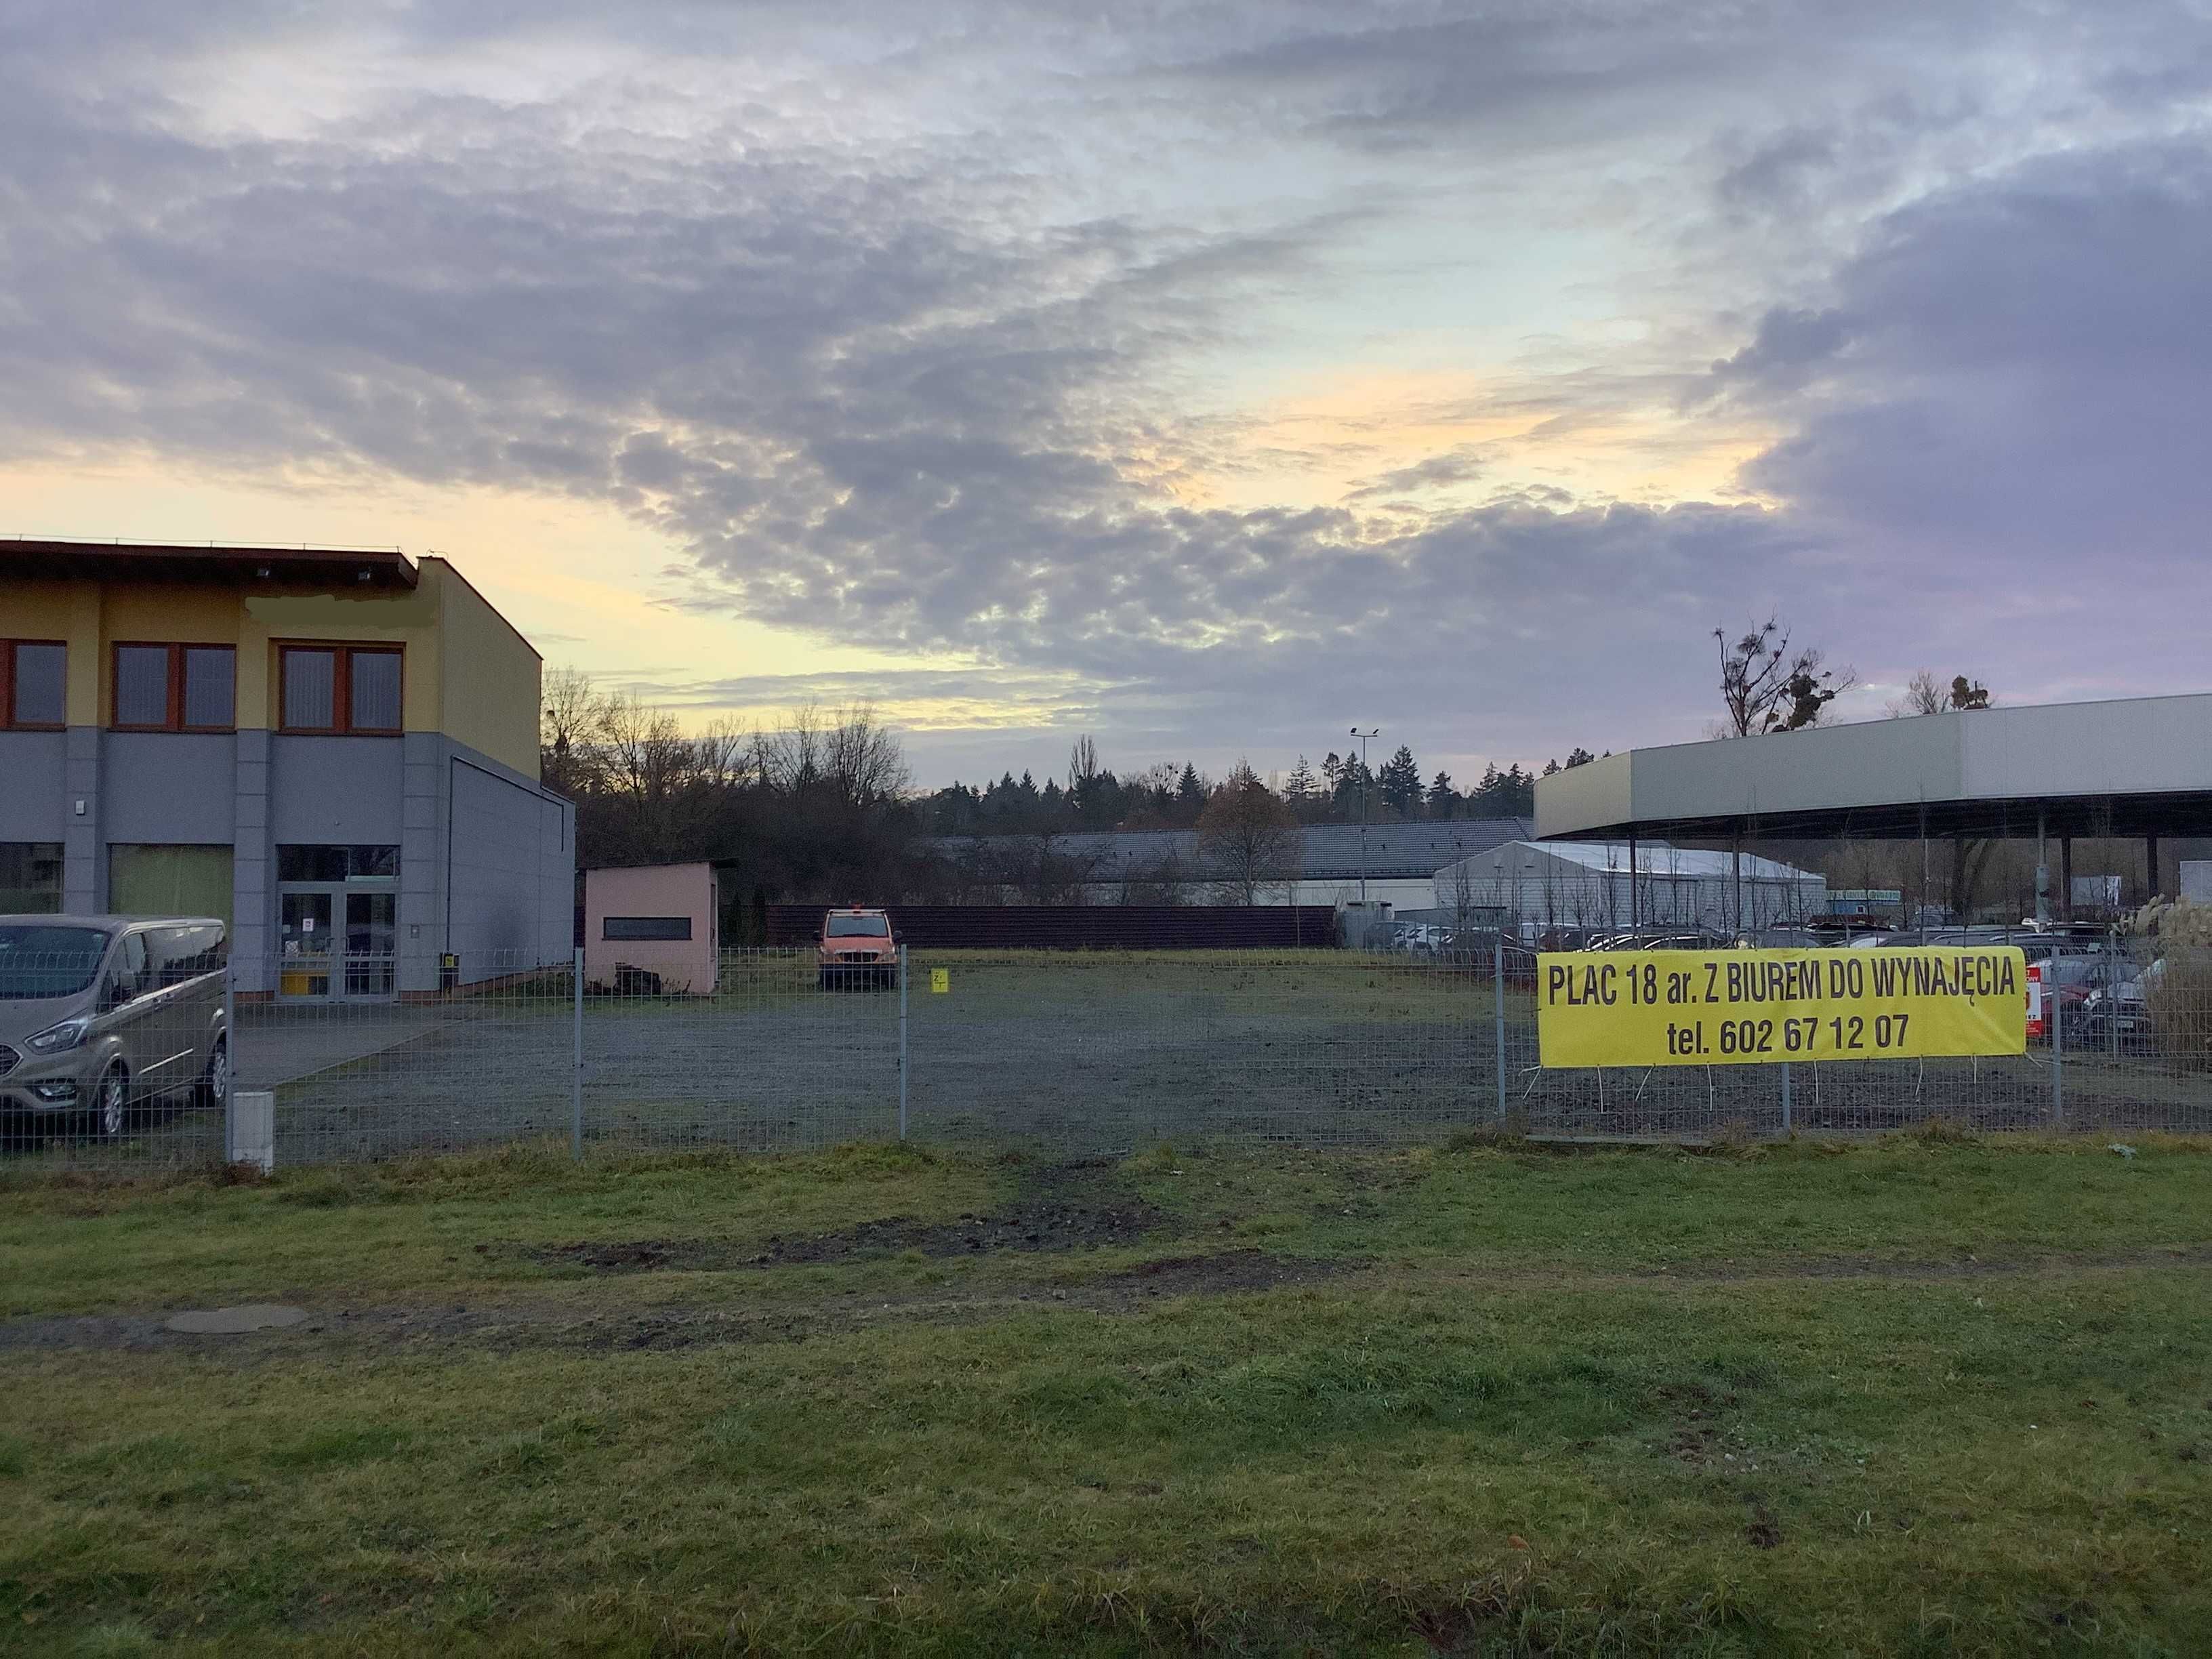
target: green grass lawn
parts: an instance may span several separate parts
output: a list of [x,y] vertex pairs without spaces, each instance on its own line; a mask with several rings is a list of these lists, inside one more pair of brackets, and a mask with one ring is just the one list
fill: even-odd
[[[2203,1654],[2212,1644],[2212,1145],[2143,1139],[2129,1158],[2091,1145],[1929,1136],[1871,1144],[1567,1153],[1486,1142],[1395,1155],[1177,1147],[1081,1169],[857,1147],[811,1158],[606,1161],[572,1168],[555,1150],[291,1175],[256,1185],[20,1183],[0,1194],[0,1364],[13,1408],[0,1431],[0,1650],[33,1653],[922,1653]],[[234,1340],[167,1336],[157,1315],[252,1299],[311,1309],[307,1325]]]

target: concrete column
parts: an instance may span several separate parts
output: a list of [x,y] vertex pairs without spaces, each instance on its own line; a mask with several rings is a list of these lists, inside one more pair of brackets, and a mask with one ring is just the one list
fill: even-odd
[[2157,898],[2160,892],[2160,838],[2155,834],[2147,837],[2147,869],[2148,888],[2146,901]]
[[1734,915],[1731,940],[1742,937],[1744,925],[1741,860],[1741,828],[1739,823],[1733,838],[1731,848],[1732,870],[1732,906]]
[[2072,838],[2070,835],[2060,836],[2060,868],[2058,901],[2059,913],[2062,921],[2069,922],[2073,920],[2071,896],[2073,886]]
[[1638,884],[1638,843],[1636,836],[1632,834],[1628,839],[1628,867],[1631,902],[1631,927],[1633,930],[1640,927],[1642,920],[1639,892]]
[[270,816],[270,732],[249,727],[237,732],[233,841],[234,868],[232,952],[237,989],[251,994],[274,991],[273,959],[277,950],[274,893],[276,876]]
[[435,732],[408,732],[403,739],[402,830],[398,906],[398,988],[403,993],[436,989],[440,954],[448,948],[445,924],[447,879],[447,740]]
[[100,746],[103,734],[98,726],[70,726],[66,732],[64,771],[64,910],[76,914],[99,914],[105,909],[107,880],[106,847],[100,827]]
[[2035,879],[2035,921],[2039,927],[2046,927],[2050,920],[2050,872],[2047,852],[2047,828],[2045,813],[2039,810],[2037,824]]

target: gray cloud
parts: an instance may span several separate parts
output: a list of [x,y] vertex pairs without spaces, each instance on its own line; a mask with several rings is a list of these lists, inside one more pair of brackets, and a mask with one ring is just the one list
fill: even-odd
[[[189,466],[314,467],[536,489],[615,502],[685,550],[674,602],[893,649],[965,653],[984,669],[811,680],[801,694],[1004,697],[1176,752],[1216,732],[1230,751],[1296,753],[1357,717],[1468,754],[1522,755],[1694,733],[1703,720],[1705,633],[1781,605],[1863,666],[2005,663],[2007,625],[2035,634],[2014,679],[2073,684],[2047,655],[2097,568],[2151,595],[2203,594],[2189,562],[2203,509],[2205,181],[2195,147],[2125,137],[2056,161],[2010,157],[2000,98],[1881,85],[1900,58],[1999,81],[2032,32],[1993,8],[1772,9],[1693,4],[1616,9],[1158,5],[1135,27],[1099,30],[1073,5],[945,11],[833,35],[807,7],[544,9],[523,27],[492,4],[333,12],[240,1],[206,8],[21,7],[0,64],[0,453],[14,459],[149,450]],[[1480,155],[1537,195],[1579,185],[1591,145],[1680,167],[1672,224],[1643,243],[1680,305],[1672,360],[1567,361],[1486,392],[1484,405],[1575,430],[1632,402],[1759,416],[1788,434],[1745,473],[1780,508],[1579,501],[1544,480],[1495,477],[1481,446],[1458,446],[1364,477],[1334,508],[1200,509],[1167,494],[1146,458],[1227,454],[1176,402],[1215,365],[1268,349],[1261,302],[1336,284],[1345,250],[1420,211],[1436,152]],[[562,40],[662,61],[706,52],[788,93],[781,108],[635,88],[630,65],[542,97],[404,85],[294,129],[233,131],[188,108],[164,67],[270,43],[292,51],[372,28],[397,32],[420,58]],[[1253,148],[1320,141],[1376,171],[1227,209],[1122,190],[1118,170],[1158,131]],[[2186,99],[2185,50],[2159,80],[2153,14],[2192,40],[2179,15],[2148,6],[2119,19],[2085,7],[2069,86]],[[986,88],[978,106],[848,140],[815,106],[839,74],[866,85]],[[1794,231],[1811,204],[1874,201],[1932,167],[1903,206]],[[761,685],[671,678],[672,696],[752,701]],[[139,65],[146,96],[102,88],[108,53]],[[1503,493],[1472,509],[1437,489],[1480,477]],[[2120,690],[2160,657],[2082,668]]]

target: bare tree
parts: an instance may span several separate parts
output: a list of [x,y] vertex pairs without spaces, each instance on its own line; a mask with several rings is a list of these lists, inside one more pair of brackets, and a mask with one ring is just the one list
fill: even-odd
[[1940,684],[1933,672],[1923,667],[1912,675],[1900,696],[1886,705],[1886,711],[1892,719],[1944,713],[1983,710],[1993,706],[1995,699],[1985,685],[1962,674],[1954,676],[1948,687]]
[[790,711],[775,731],[756,734],[755,744],[757,765],[763,787],[780,793],[792,796],[811,789],[823,780],[826,740],[820,708],[810,702]]
[[570,666],[557,666],[545,672],[541,686],[541,780],[548,789],[573,797],[592,785],[607,703],[587,673]]
[[1183,886],[1188,873],[1173,842],[1169,844],[1151,862],[1128,869],[1124,878],[1120,902],[1127,905],[1174,906],[1183,902]]
[[1257,905],[1271,892],[1295,882],[1303,866],[1304,837],[1294,811],[1265,786],[1246,762],[1241,758],[1226,780],[1212,792],[1197,823],[1200,858],[1213,873],[1217,888],[1225,902]]
[[838,803],[851,809],[867,810],[894,801],[910,787],[911,779],[898,738],[878,719],[872,704],[863,702],[839,709],[833,724],[823,735],[822,771]]
[[1066,785],[1070,796],[1079,796],[1088,788],[1095,784],[1103,769],[1095,739],[1091,735],[1085,733],[1078,737],[1071,746]]
[[617,694],[607,698],[602,710],[599,750],[601,786],[625,820],[628,855],[641,861],[662,861],[681,856],[692,837],[692,819],[702,805],[692,787],[696,752],[672,714],[649,707],[633,694]]
[[1942,712],[1946,705],[1943,693],[1932,671],[1923,667],[1913,674],[1899,696],[1886,705],[1886,712],[1890,718],[1909,718]]
[[1807,647],[1792,652],[1790,629],[1771,616],[1765,623],[1731,642],[1723,629],[1713,630],[1719,653],[1720,686],[1727,716],[1718,735],[1739,737],[1800,729],[1817,724],[1828,703],[1857,682],[1854,670],[1828,668],[1820,650]]

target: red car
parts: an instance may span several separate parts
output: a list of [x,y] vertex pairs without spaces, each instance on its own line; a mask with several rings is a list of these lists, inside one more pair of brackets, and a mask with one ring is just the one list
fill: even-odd
[[817,945],[818,983],[821,989],[853,988],[862,985],[895,989],[899,973],[898,941],[886,910],[849,906],[827,910]]

